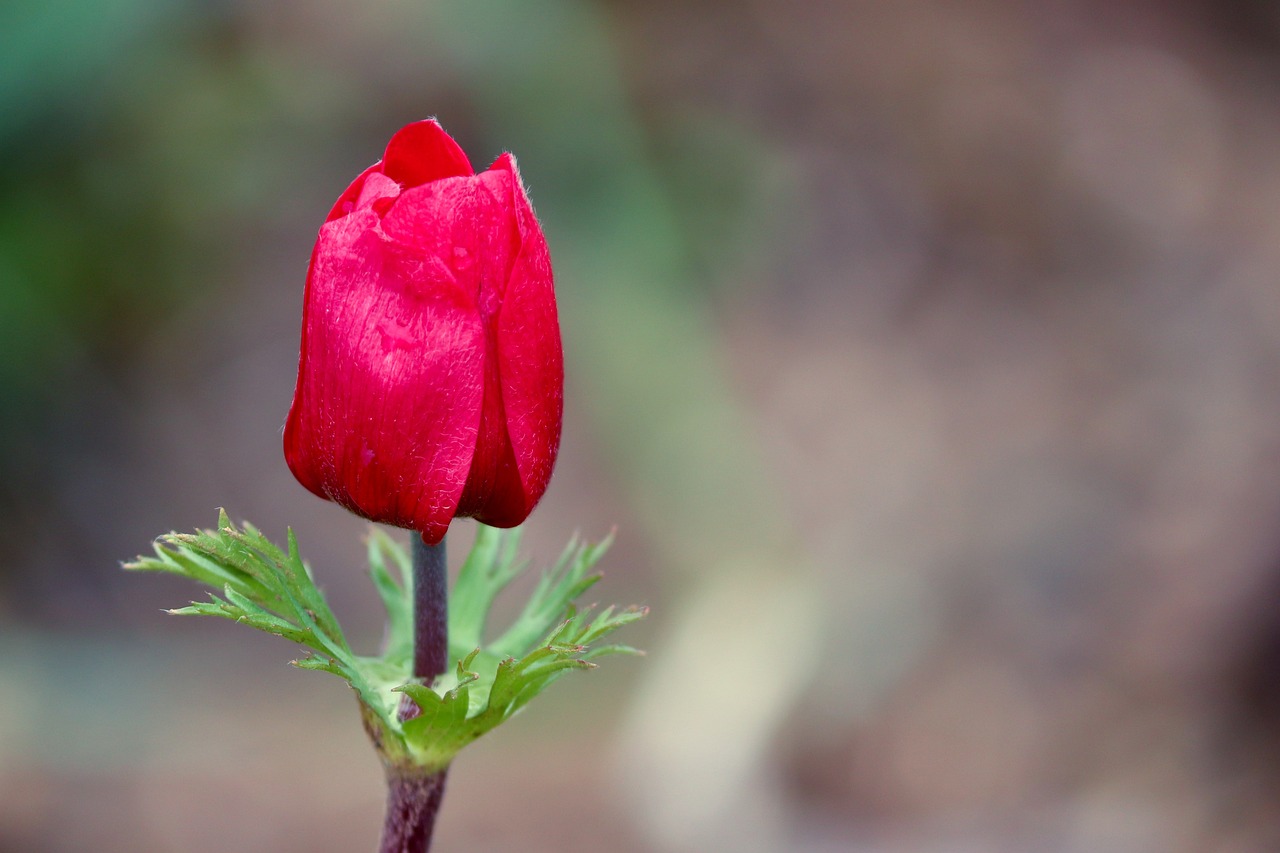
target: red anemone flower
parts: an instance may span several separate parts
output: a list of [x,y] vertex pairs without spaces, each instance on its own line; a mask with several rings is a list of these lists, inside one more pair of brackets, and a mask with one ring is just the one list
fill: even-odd
[[560,443],[563,390],[563,364],[549,252],[511,155],[503,153],[488,170],[476,176],[460,146],[433,120],[412,123],[392,136],[382,160],[363,172],[340,196],[319,233],[306,282],[298,381],[284,432],[285,459],[297,479],[309,490],[369,519],[420,531],[428,544],[440,541],[454,516],[470,516],[492,526],[513,527],[527,517],[547,487]]

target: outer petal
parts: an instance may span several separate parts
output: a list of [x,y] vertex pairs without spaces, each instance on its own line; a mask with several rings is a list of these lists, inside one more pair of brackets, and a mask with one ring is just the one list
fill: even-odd
[[373,211],[366,208],[323,227],[308,274],[298,386],[285,428],[285,455],[292,472],[307,489],[374,520],[419,530],[428,541],[439,541],[452,519],[472,460],[482,401],[485,337],[473,293],[459,286],[449,268],[436,257],[410,251],[386,238]]
[[452,269],[459,285],[473,294],[485,331],[482,406],[475,451],[456,514],[474,517],[495,525],[508,526],[521,522],[528,513],[529,504],[520,481],[508,437],[500,385],[496,337],[497,316],[514,261],[520,250],[520,238],[513,206],[512,184],[509,172],[487,172],[479,176],[450,178],[406,190],[393,204],[382,221],[383,229],[390,237],[425,254],[440,258]]
[[355,210],[357,199],[361,193],[368,177],[372,174],[381,172],[382,163],[379,161],[366,169],[353,181],[339,197],[329,212],[326,218],[326,223],[351,213]]
[[403,191],[390,207],[382,220],[382,228],[388,237],[413,250],[439,258],[452,270],[460,287],[468,288],[487,304],[480,306],[487,314],[496,311],[501,297],[501,287],[495,288],[495,282],[505,282],[519,246],[516,226],[508,200],[493,193],[486,175],[447,178]]
[[522,245],[512,267],[496,324],[497,360],[508,435],[525,500],[524,516],[533,509],[548,485],[559,447],[563,407],[563,359],[549,252],[544,236],[530,205],[513,158],[505,153],[490,168],[510,174],[515,218]]

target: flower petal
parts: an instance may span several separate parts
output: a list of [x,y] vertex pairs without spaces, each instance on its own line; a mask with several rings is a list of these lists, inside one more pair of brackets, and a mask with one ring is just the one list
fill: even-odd
[[507,171],[510,177],[521,248],[514,261],[498,317],[496,336],[498,364],[508,436],[526,500],[525,515],[535,506],[548,485],[559,446],[563,405],[563,358],[548,246],[530,205],[513,158],[504,153],[490,169]]
[[413,187],[448,177],[472,176],[474,172],[466,155],[458,145],[435,120],[429,119],[407,125],[395,134],[388,143],[382,162],[382,172],[406,188]]
[[405,250],[381,233],[376,215],[367,209],[323,227],[308,274],[298,386],[285,430],[285,456],[294,475],[313,493],[335,501],[364,516],[421,531],[428,541],[439,541],[454,514],[472,462],[482,406],[485,334],[472,292],[458,285],[450,270],[436,258]]
[[501,294],[501,284],[506,281],[518,243],[516,223],[509,206],[496,197],[482,176],[446,178],[403,191],[383,217],[382,228],[389,237],[426,255],[437,257],[453,270],[460,284],[471,288],[484,303],[482,309],[489,313],[496,311]]
[[356,209],[356,201],[361,194],[368,178],[374,174],[381,174],[381,160],[366,169],[344,190],[328,213],[325,223],[350,214]]

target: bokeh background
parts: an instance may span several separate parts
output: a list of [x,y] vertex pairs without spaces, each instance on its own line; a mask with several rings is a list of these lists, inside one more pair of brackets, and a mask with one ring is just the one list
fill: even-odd
[[[380,637],[377,600],[361,569],[363,523],[303,492],[282,463],[279,435],[293,386],[302,284],[312,240],[327,206],[404,122],[435,114],[480,165],[514,150],[553,248],[568,363],[568,412],[557,478],[527,527],[526,549],[545,564],[572,531],[619,534],[598,597],[654,608],[629,639],[651,652],[569,680],[456,762],[437,849],[479,851],[1256,851],[1280,849],[1280,8],[1269,0],[982,0],[426,1],[8,0],[0,21],[0,851],[373,850],[381,822],[381,774],[341,683],[287,667],[289,644],[214,620],[178,620],[159,612],[200,594],[182,581],[119,571],[158,532],[213,524],[218,505],[278,536],[291,523],[352,636],[371,649]],[[465,521],[451,537],[455,560],[471,534]]]

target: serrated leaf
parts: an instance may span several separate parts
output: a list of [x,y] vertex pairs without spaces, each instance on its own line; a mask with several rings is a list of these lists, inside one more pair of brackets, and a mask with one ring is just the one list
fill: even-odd
[[[413,619],[411,594],[412,578],[409,555],[383,532],[375,528],[371,531],[368,541],[368,556],[370,577],[383,603],[388,618],[383,657],[405,662],[411,659],[413,651]],[[398,581],[393,576],[387,565],[389,559],[395,565],[400,576]]]
[[[249,523],[237,527],[220,511],[217,529],[161,536],[153,546],[154,554],[125,565],[130,570],[162,571],[187,577],[217,590],[208,600],[172,610],[176,614],[211,616],[233,620],[285,638],[306,648],[310,654],[292,662],[297,668],[328,672],[346,680],[359,697],[365,724],[385,760],[441,769],[461,748],[513,716],[565,672],[595,667],[592,659],[611,654],[634,654],[636,650],[624,645],[600,645],[597,641],[645,615],[646,610],[578,609],[573,601],[600,579],[590,571],[606,550],[609,540],[592,546],[574,539],[542,578],[516,620],[494,642],[484,643],[485,626],[495,598],[526,566],[517,557],[518,532],[478,526],[476,544],[460,571],[450,609],[450,657],[455,666],[428,686],[410,679],[413,623],[411,562],[406,550],[380,531],[370,533],[368,552],[370,578],[387,612],[388,627],[383,654],[371,657],[355,655],[301,555],[292,529],[282,549]],[[403,695],[421,711],[406,721],[398,718]]]
[[184,534],[173,533],[160,537],[153,547],[155,557],[143,556],[124,567],[133,570],[157,570],[178,574],[217,589],[223,596],[212,595],[209,602],[198,602],[170,611],[180,615],[216,616],[236,621],[307,647],[319,654],[296,662],[300,668],[328,671],[345,679],[379,720],[389,721],[393,712],[384,697],[385,691],[367,677],[365,664],[350,650],[337,621],[301,557],[294,532],[288,530],[286,549],[280,548],[250,524],[237,527],[220,510],[217,529]]
[[450,601],[448,634],[451,650],[459,654],[482,645],[488,615],[497,596],[524,569],[524,564],[517,561],[517,550],[520,534],[518,529],[507,532],[479,524],[474,545],[459,573]]
[[560,620],[575,599],[600,580],[600,575],[588,575],[613,540],[611,536],[594,546],[582,543],[574,536],[555,565],[543,575],[528,602],[513,624],[491,647],[498,654],[517,656],[523,654]]

